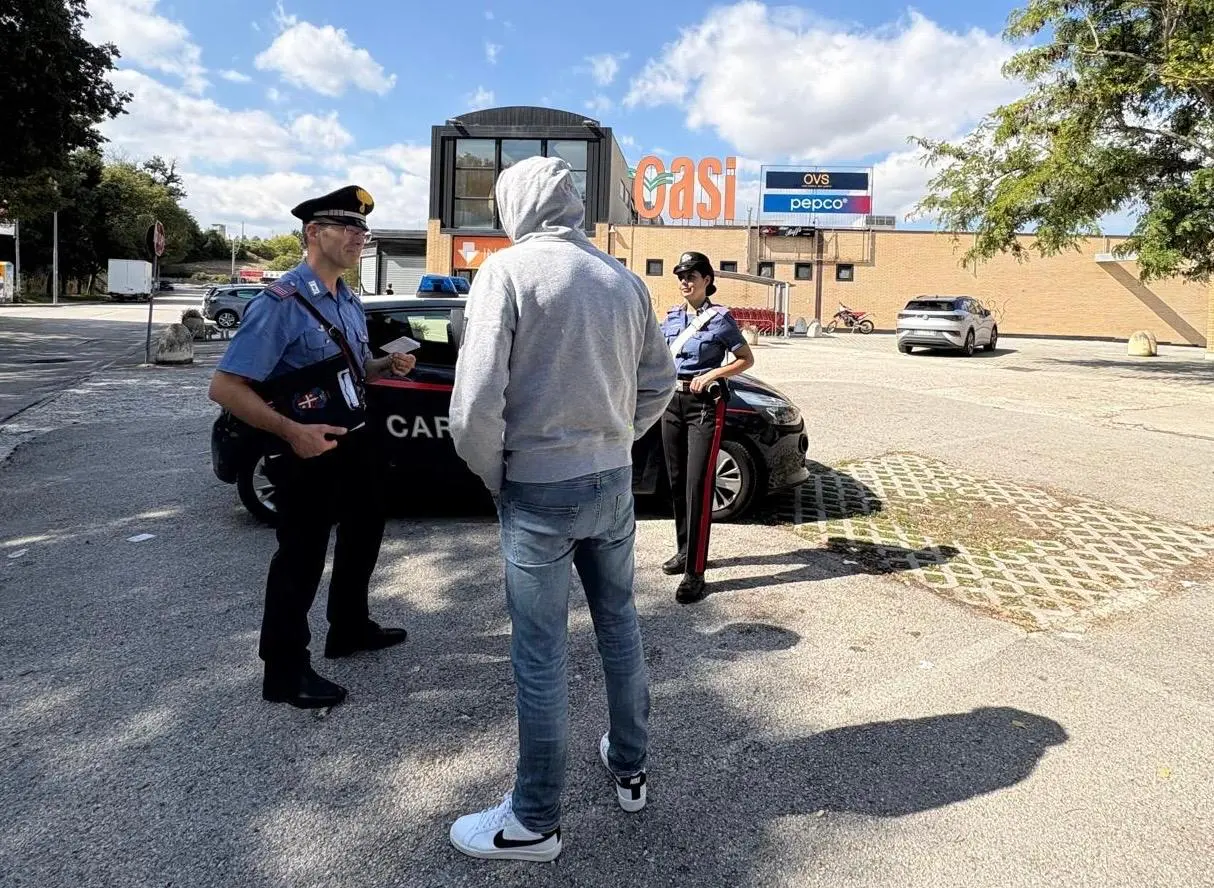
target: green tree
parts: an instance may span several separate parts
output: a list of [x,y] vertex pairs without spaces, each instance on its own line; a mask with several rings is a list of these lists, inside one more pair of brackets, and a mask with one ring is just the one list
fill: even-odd
[[303,252],[300,237],[294,234],[282,234],[266,239],[260,243],[259,255],[268,258],[277,258],[289,255],[297,265]]
[[161,261],[165,265],[179,262],[194,249],[196,244],[203,236],[192,216],[177,203],[166,186],[158,182],[147,171],[127,162],[107,165],[97,190],[104,219],[103,241],[108,249],[107,258],[149,258],[145,242],[147,230],[157,219],[164,225],[166,237],[166,249]]
[[300,255],[283,254],[277,256],[268,263],[267,268],[273,271],[286,271],[295,267],[300,263],[301,259]]
[[1046,38],[1017,53],[1005,66],[1005,75],[1024,80],[1030,88],[1025,97],[994,110],[966,140],[955,144],[912,136],[929,165],[942,165],[912,216],[935,215],[941,227],[975,235],[962,260],[967,264],[1006,252],[1025,259],[1028,252],[1016,233],[1036,230],[1030,247],[1045,256],[1076,248],[1081,238],[1099,234],[1100,217],[1127,209],[1140,215],[1131,237],[1118,248],[1122,255],[1136,253],[1143,280],[1178,275],[1204,283],[1214,271],[1214,0],[1034,0],[1012,13],[1003,36],[1010,41]]
[[[72,152],[79,148],[97,149],[103,141],[96,127],[101,122],[119,115],[130,96],[115,90],[107,78],[119,53],[111,43],[95,47],[81,36],[82,20],[88,15],[85,0],[6,0],[0,14],[0,83],[4,83],[2,111],[4,118],[0,152],[0,199],[9,198],[11,214],[30,219],[32,210],[9,197],[10,192],[30,193],[31,189],[17,183],[38,176],[41,184],[56,171],[67,172]],[[45,205],[47,196],[45,190],[33,206]]]
[[163,186],[171,197],[178,203],[187,196],[181,176],[176,169],[176,160],[166,161],[158,155],[154,155],[142,164],[141,169],[148,173],[154,181]]

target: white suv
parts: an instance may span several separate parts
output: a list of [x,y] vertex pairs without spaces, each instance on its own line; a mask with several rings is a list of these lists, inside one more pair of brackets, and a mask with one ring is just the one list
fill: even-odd
[[975,298],[967,296],[919,296],[909,301],[903,310],[899,311],[897,322],[897,341],[899,352],[910,354],[915,347],[937,349],[960,350],[969,357],[979,346],[988,351],[995,351],[999,334],[997,324],[990,311]]

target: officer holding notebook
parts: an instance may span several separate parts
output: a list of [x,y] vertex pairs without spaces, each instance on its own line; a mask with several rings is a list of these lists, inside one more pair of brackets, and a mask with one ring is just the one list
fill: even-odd
[[383,463],[377,437],[367,423],[365,384],[388,374],[406,375],[415,367],[415,357],[399,352],[376,358],[371,352],[363,309],[339,274],[356,265],[368,237],[367,216],[375,206],[371,194],[353,185],[299,204],[291,213],[302,222],[307,258],[253,300],[213,377],[209,396],[239,420],[260,431],[265,443],[267,476],[274,483],[278,548],[269,565],[259,651],[264,664],[263,698],[304,708],[333,706],[345,699],[346,689],[318,675],[310,664],[308,615],[322,575],[331,530],[337,526],[336,543],[328,601],[325,656],[332,659],[405,642],[405,629],[381,627],[368,616],[368,588],[383,536],[385,507],[376,470]]

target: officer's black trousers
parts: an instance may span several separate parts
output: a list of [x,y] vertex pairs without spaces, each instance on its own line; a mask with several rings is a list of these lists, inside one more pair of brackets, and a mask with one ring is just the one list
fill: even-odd
[[674,508],[678,552],[687,557],[686,574],[702,575],[706,568],[710,536],[716,465],[724,424],[726,402],[725,398],[715,399],[707,393],[697,395],[690,392],[676,391],[662,418],[662,437]]
[[354,633],[368,622],[368,585],[377,561],[385,525],[382,451],[366,429],[352,434],[335,449],[306,461],[289,452],[267,461],[267,476],[276,486],[278,548],[269,567],[259,653],[270,675],[291,675],[308,663],[310,635],[308,617],[323,572],[331,531],[336,524],[337,531],[327,610],[330,633]]

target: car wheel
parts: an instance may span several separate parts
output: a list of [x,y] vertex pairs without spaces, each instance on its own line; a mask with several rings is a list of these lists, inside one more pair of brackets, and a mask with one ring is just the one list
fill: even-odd
[[905,344],[899,344],[898,349],[901,353],[907,355],[912,354],[913,350],[912,346]]
[[973,329],[970,329],[967,334],[963,348],[964,355],[968,357],[973,355],[975,351],[975,335]]
[[240,321],[237,313],[229,309],[219,311],[214,320],[219,328],[230,329],[236,327]]
[[736,520],[746,513],[756,497],[758,474],[753,457],[745,445],[734,440],[724,440],[718,454],[714,487],[712,521],[725,522]]
[[270,526],[276,526],[278,517],[275,499],[275,486],[264,473],[265,457],[261,456],[254,463],[248,464],[242,468],[237,480],[237,488],[241,502],[252,515],[261,522]]
[[874,323],[868,319],[864,319],[859,324],[859,332],[862,334],[869,334],[873,332],[874,328]]
[[989,341],[984,348],[986,352],[992,352],[996,350],[998,339],[998,327],[992,327]]

